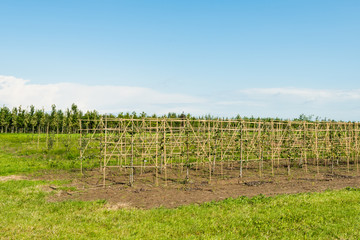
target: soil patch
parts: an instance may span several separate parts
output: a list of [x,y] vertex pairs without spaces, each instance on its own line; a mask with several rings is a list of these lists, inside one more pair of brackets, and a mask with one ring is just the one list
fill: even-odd
[[6,181],[17,180],[23,180],[28,179],[24,176],[18,175],[11,175],[9,176],[0,176],[0,183],[2,180],[2,182]]
[[[102,181],[102,174],[99,170],[86,171],[85,176],[79,176],[79,174],[69,174],[64,177],[72,177],[72,183],[66,186],[78,190],[70,191],[54,189],[49,190],[57,192],[51,195],[48,201],[80,200],[85,201],[102,200],[106,200],[108,209],[130,208],[136,208],[147,209],[157,207],[163,207],[172,208],[190,204],[200,204],[204,202],[223,200],[230,197],[235,198],[241,196],[245,196],[252,197],[261,194],[268,196],[280,194],[293,194],[307,192],[318,192],[330,189],[341,189],[347,187],[360,187],[360,177],[353,172],[351,173],[346,172],[332,173],[327,172],[321,173],[304,173],[303,171],[293,172],[291,176],[286,175],[266,176],[258,177],[254,176],[245,178],[220,178],[214,179],[210,182],[195,178],[191,181],[183,181],[181,182],[168,180],[166,186],[164,181],[159,182],[159,186],[155,186],[152,173],[145,173],[134,182],[134,187],[128,186],[128,176],[124,174],[120,176],[113,175],[113,177],[107,179],[107,184],[105,187],[101,185]],[[44,174],[43,179],[48,178]],[[58,178],[53,176],[50,178]]]

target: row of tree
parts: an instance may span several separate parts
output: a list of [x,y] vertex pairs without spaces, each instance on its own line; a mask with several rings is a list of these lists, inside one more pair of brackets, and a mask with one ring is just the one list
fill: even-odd
[[158,117],[181,118],[191,117],[190,115],[171,113],[164,116],[158,116],[154,114],[150,116],[143,112],[139,114],[135,112],[131,113],[119,113],[118,115],[110,114],[100,114],[97,110],[82,112],[75,103],[64,111],[60,109],[58,110],[53,104],[50,112],[48,112],[43,109],[36,109],[32,104],[29,108],[24,108],[21,106],[10,109],[6,106],[0,107],[0,133],[36,133],[40,132],[73,133],[78,132],[80,119],[84,119],[92,121],[98,120],[105,117],[112,118],[125,118],[129,119],[131,118]]
[[[159,117],[176,118],[205,119],[217,119],[219,118],[208,115],[197,117],[182,113],[183,114],[169,113],[167,115],[157,116],[156,114],[148,115],[143,112],[139,114],[135,112],[129,113],[130,112],[124,113],[122,112],[117,115],[109,114],[100,114],[97,110],[82,112],[75,103],[73,105],[65,110],[57,109],[55,105],[52,105],[51,111],[47,112],[43,109],[36,109],[32,104],[29,108],[24,108],[21,106],[10,109],[6,106],[0,107],[0,133],[39,133],[37,132],[73,133],[78,132],[80,119],[86,119],[92,121],[98,120],[106,116],[109,118],[126,118],[124,119],[150,117],[155,118]],[[300,117],[294,120],[312,121],[312,116],[305,116],[303,113]],[[280,119],[263,118],[262,120],[268,121],[275,120],[282,120]],[[250,118],[243,117],[242,119],[255,120],[260,120],[259,118],[256,119],[252,117]],[[239,115],[231,119],[241,119],[240,115]],[[319,120],[317,117],[315,120]]]

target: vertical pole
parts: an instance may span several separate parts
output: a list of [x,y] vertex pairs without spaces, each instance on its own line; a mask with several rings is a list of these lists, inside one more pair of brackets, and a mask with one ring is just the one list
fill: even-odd
[[211,174],[212,170],[211,161],[211,144],[210,140],[211,140],[210,136],[211,132],[210,131],[211,127],[210,129],[210,121],[208,121],[208,144],[209,154],[208,152],[209,156],[209,184],[211,181]]
[[271,164],[272,172],[272,176],[274,176],[274,123],[272,119],[271,124],[270,140],[271,152]]
[[[126,141],[126,136],[124,132],[123,125],[123,121],[122,118],[119,122],[119,133],[121,137],[120,140],[120,160],[119,164],[120,168],[120,171],[123,172],[123,165],[124,151],[126,155],[126,151],[124,149],[124,145],[125,147],[123,139],[125,138],[125,143]],[[123,132],[121,132],[122,130]]]
[[131,140],[131,154],[130,171],[130,177],[129,182],[131,187],[133,186],[134,178],[134,164],[133,166],[134,158],[134,121],[131,121],[132,125]]
[[80,165],[81,175],[83,175],[83,156],[82,141],[82,127],[81,120],[79,120],[79,133],[80,135],[79,140],[80,156],[80,162],[81,160]]
[[189,180],[189,131],[186,130],[186,146],[187,152],[186,167],[186,182],[190,181]]
[[308,172],[307,159],[307,138],[306,140],[307,132],[307,125],[305,121],[304,122],[304,128],[303,132],[304,130],[303,137],[303,152],[304,160],[305,170],[306,174]]
[[240,130],[240,168],[239,177],[242,178],[243,176],[243,141],[242,137],[243,133],[243,121],[241,121]]
[[[145,148],[146,144],[145,143],[146,135],[145,120],[143,117],[142,122],[143,124],[142,125],[143,137],[142,144],[143,142],[142,151],[142,156],[141,171],[140,175],[142,175],[142,174],[145,169]],[[144,170],[143,168],[144,166]]]
[[126,122],[130,120],[124,120],[126,121],[122,121],[124,128],[124,134],[123,132],[124,140],[124,163],[125,167],[124,170],[125,174],[127,171],[126,167],[128,164],[127,160],[128,156],[127,157],[128,153],[128,148],[127,144],[128,140],[127,133],[128,133],[127,126],[128,123]]
[[356,165],[357,175],[359,174],[359,170],[358,157],[358,123],[356,123],[358,122],[354,123],[355,127],[354,131],[355,145],[354,149],[355,151],[355,157]]
[[[287,158],[288,162],[288,175],[291,175],[291,156],[292,158],[291,154],[293,150],[292,149],[291,143],[293,142],[289,141],[290,143],[289,142],[288,149],[288,154]],[[289,118],[288,123],[289,133],[288,140],[290,140],[293,136],[294,133],[292,131],[292,127],[290,119]]]
[[106,184],[105,186],[106,182],[105,183],[106,179],[106,169],[107,153],[107,117],[105,114],[105,133],[104,150],[104,156],[103,161],[104,159],[103,166],[103,187],[105,188]]
[[347,125],[350,123],[345,123],[346,125],[346,131],[345,129],[346,137],[346,149],[347,165],[347,172],[351,171],[350,170],[350,156],[349,152],[350,144],[350,139],[349,135],[350,127]]
[[259,152],[259,175],[261,179],[262,176],[262,164],[263,166],[262,157],[262,148],[261,143],[262,145],[261,140],[261,120],[259,120],[258,123],[258,134],[257,138],[258,136]]
[[166,147],[166,120],[164,117],[163,124],[163,156],[164,168],[165,186],[167,186],[167,164]]
[[325,145],[324,143],[325,149],[325,157],[323,152],[324,164],[325,168],[325,170],[328,164],[328,160],[329,146],[330,145],[329,140],[330,127],[329,122],[326,122],[325,140]]
[[155,145],[156,147],[155,164],[155,185],[158,186],[158,143],[159,145],[158,138],[158,131],[159,133],[158,124],[158,119],[156,119],[156,133],[155,137],[156,141]]
[[282,156],[282,143],[283,139],[282,127],[279,126],[282,126],[282,122],[278,121],[276,124],[275,129],[276,127],[276,134],[275,138],[276,148],[276,155],[277,171],[279,170],[280,166],[280,160]]
[[317,174],[319,174],[319,159],[318,144],[318,122],[316,122],[315,125],[315,150],[316,158],[317,170]]
[[[220,173],[222,178],[224,178],[223,165],[224,160],[223,157],[223,150],[224,152],[223,148],[224,148],[223,144],[224,140],[224,127],[223,125],[225,124],[224,119],[220,122]],[[215,160],[214,162],[214,171],[215,169]]]

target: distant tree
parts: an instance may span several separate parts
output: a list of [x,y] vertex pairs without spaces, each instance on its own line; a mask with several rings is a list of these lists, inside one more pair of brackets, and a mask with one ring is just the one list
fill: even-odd
[[25,132],[25,123],[24,125],[25,119],[25,113],[26,115],[25,109],[22,108],[22,106],[19,106],[18,108],[17,125],[16,127],[17,129],[23,131],[21,132]]
[[33,134],[36,126],[37,128],[38,121],[37,121],[35,108],[32,104],[30,107],[29,115],[30,119],[30,124],[32,131]]
[[138,117],[143,118],[147,117],[147,114],[143,111],[140,115],[140,116]]
[[15,106],[12,110],[11,115],[11,126],[12,132],[15,132],[16,134],[17,130],[17,125],[18,123],[17,124],[18,115],[17,117],[18,111],[18,110]]
[[1,132],[3,132],[7,133],[8,131],[8,129],[11,123],[11,114],[10,109],[4,106],[1,109],[0,114],[0,118]]
[[177,114],[173,112],[169,112],[167,115],[167,118],[177,118]]
[[51,114],[50,112],[49,122],[51,131],[53,131],[57,130],[58,126],[58,118],[57,114],[56,105],[54,104],[50,107],[52,107]]
[[134,119],[138,118],[137,115],[137,114],[134,110],[131,114],[131,118],[135,118]]
[[34,127],[36,127],[38,132],[40,133],[41,129],[41,120],[43,115],[43,111],[42,111],[38,109],[38,110],[35,111],[35,115],[33,121],[35,122]]
[[70,133],[71,123],[70,125],[71,121],[71,112],[69,108],[67,108],[65,112],[65,115],[63,121],[63,131],[67,133]]
[[42,128],[43,133],[44,132],[46,132],[46,128],[48,123],[48,117],[46,113],[45,112],[44,107],[41,111],[40,126],[40,132]]
[[63,128],[62,130],[63,124],[64,114],[62,110],[58,110],[57,113],[57,133],[61,132],[59,131],[63,132]]
[[31,116],[29,111],[27,111],[25,112],[24,121],[24,132],[28,132],[29,130],[29,128],[31,124]]
[[300,116],[296,119],[293,120],[304,121],[311,122],[314,116],[315,115],[310,115],[300,114]]
[[70,128],[72,133],[74,133],[78,130],[80,126],[79,125],[79,121],[81,117],[82,113],[78,108],[76,104],[73,103],[71,107],[70,116]]

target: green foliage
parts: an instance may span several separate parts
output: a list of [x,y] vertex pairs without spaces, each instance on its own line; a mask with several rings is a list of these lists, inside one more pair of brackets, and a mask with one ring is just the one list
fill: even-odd
[[[80,119],[84,119],[89,120],[84,127],[92,130],[96,126],[95,121],[101,118],[113,118],[136,119],[149,117],[154,118],[169,118],[173,119],[177,118],[182,119],[199,120],[231,120],[242,120],[255,122],[260,120],[266,122],[282,120],[278,118],[268,118],[242,117],[238,115],[232,118],[221,118],[207,114],[203,116],[191,116],[193,115],[183,113],[179,114],[172,112],[160,116],[155,114],[149,115],[144,112],[138,113],[134,112],[118,113],[117,115],[109,114],[101,114],[95,110],[84,113],[80,110],[76,104],[73,104],[63,112],[62,110],[57,110],[55,105],[53,104],[50,112],[45,112],[44,109],[37,109],[32,105],[28,108],[25,109],[20,106],[11,110],[5,106],[0,107],[0,132],[5,133],[9,132],[13,133],[21,132],[19,133],[39,132],[44,133],[48,131],[50,132],[63,133],[77,133],[80,127],[79,122]],[[305,121],[309,122],[318,121],[332,121],[325,118],[321,120],[320,117],[316,117],[313,121],[313,115],[306,116],[305,114],[301,114],[299,117],[294,119],[296,121]]]

